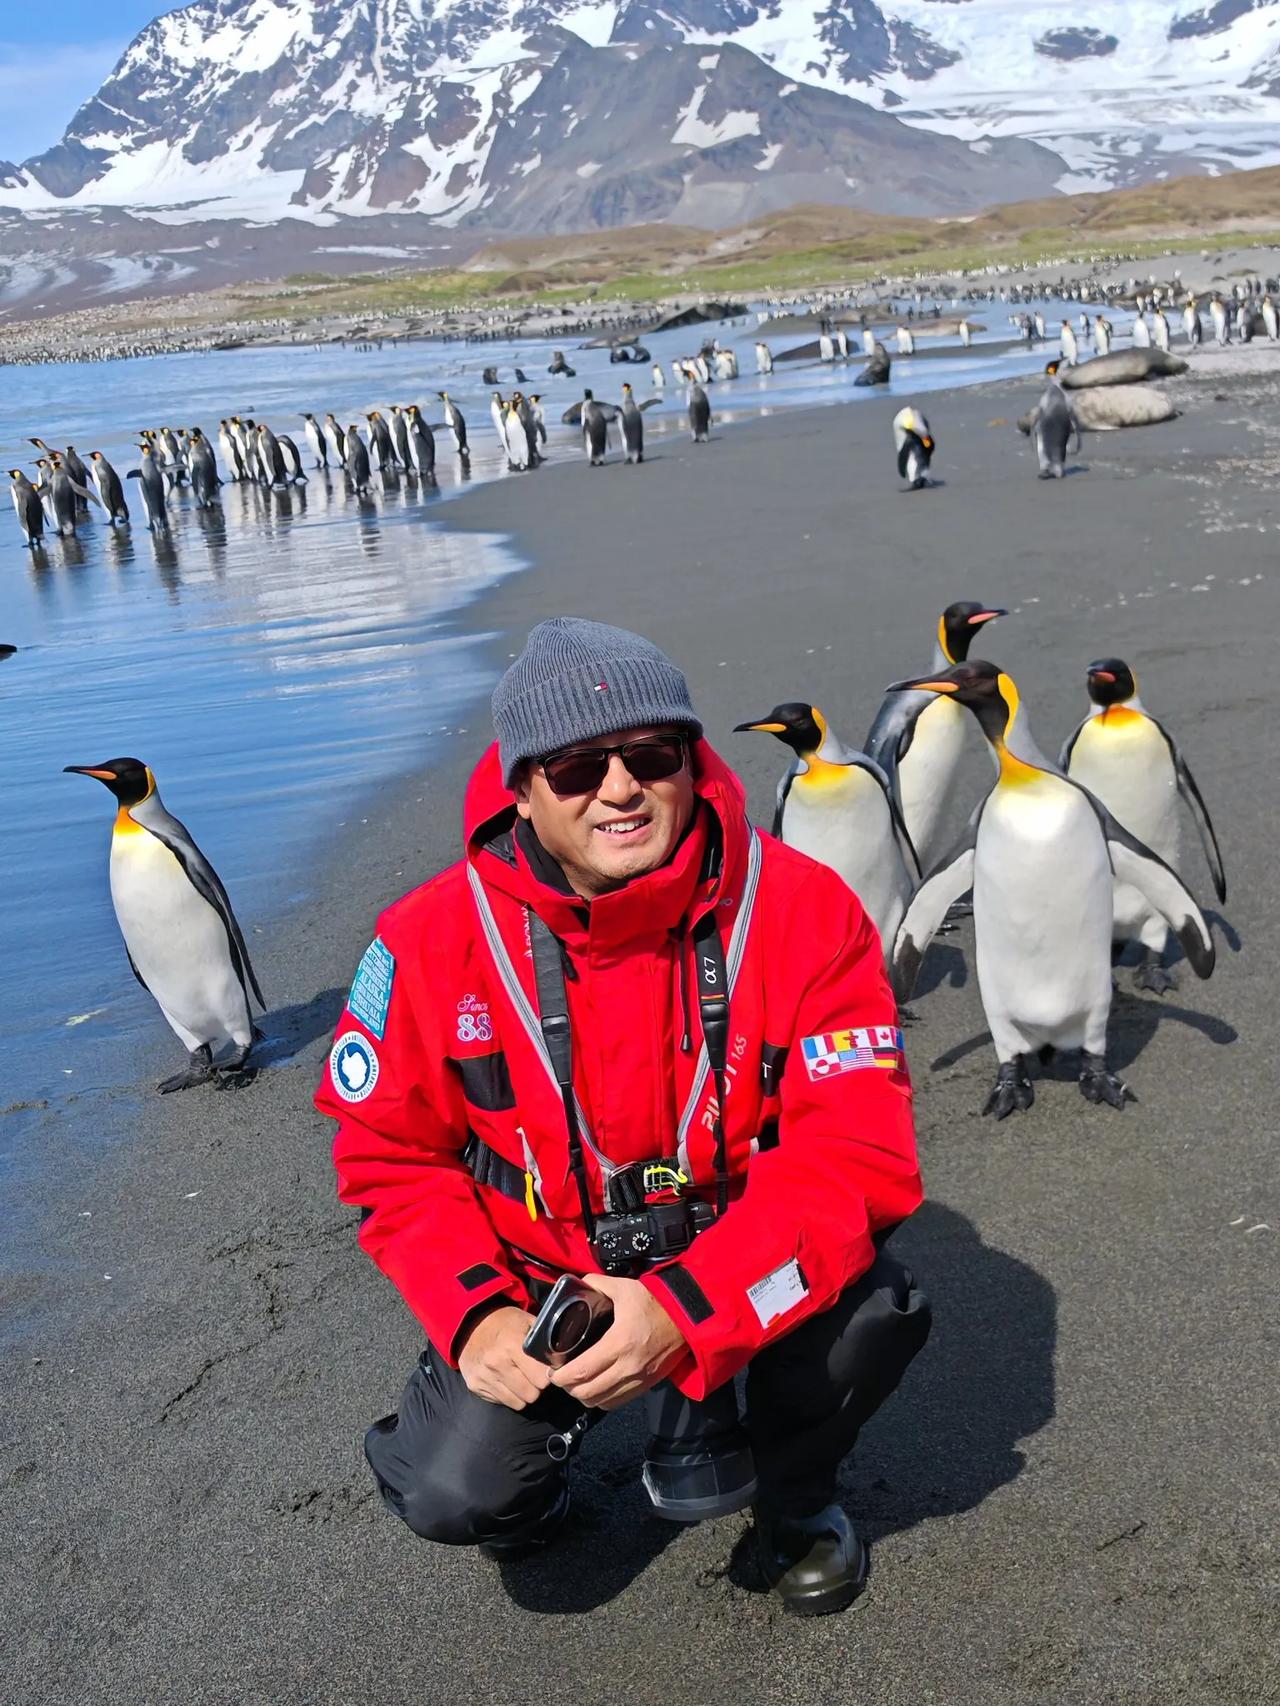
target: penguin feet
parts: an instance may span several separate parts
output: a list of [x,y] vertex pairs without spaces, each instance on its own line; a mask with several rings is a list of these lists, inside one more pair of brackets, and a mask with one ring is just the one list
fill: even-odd
[[1144,960],[1134,969],[1133,984],[1134,988],[1162,995],[1178,987],[1177,977],[1162,964],[1157,956]]
[[1026,1111],[1033,1105],[1034,1089],[1027,1072],[1024,1057],[1020,1055],[1000,1064],[995,1085],[983,1109],[983,1115],[993,1115],[1000,1122],[1013,1111]]
[[1137,1101],[1136,1096],[1122,1080],[1107,1070],[1105,1057],[1082,1051],[1079,1079],[1080,1090],[1085,1099],[1095,1104],[1104,1102],[1122,1111],[1127,1101]]
[[212,1047],[206,1044],[189,1053],[189,1063],[186,1070],[170,1077],[158,1084],[157,1089],[160,1094],[169,1094],[209,1081],[216,1076],[212,1061]]
[[248,1059],[255,1042],[261,1039],[262,1034],[255,1025],[251,1042],[225,1061],[217,1069],[219,1090],[242,1088],[253,1082],[257,1075],[257,1068],[248,1065]]

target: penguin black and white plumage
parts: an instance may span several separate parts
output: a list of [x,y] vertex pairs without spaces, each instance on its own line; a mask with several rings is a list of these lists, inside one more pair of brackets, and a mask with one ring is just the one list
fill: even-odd
[[340,466],[345,467],[346,461],[346,435],[332,412],[326,414],[323,426],[324,436]]
[[1155,347],[1161,351],[1168,352],[1171,347],[1171,333],[1167,317],[1162,308],[1157,308],[1153,314],[1152,325],[1152,340]]
[[1031,413],[1030,431],[1035,443],[1040,479],[1061,478],[1065,475],[1065,461],[1073,436],[1077,454],[1082,446],[1081,430],[1076,412],[1060,383],[1050,376],[1050,381]]
[[1069,320],[1064,319],[1061,324],[1060,343],[1060,348],[1063,361],[1069,365],[1077,365],[1079,352],[1078,343],[1075,332]]
[[189,437],[189,465],[192,489],[198,508],[207,509],[220,502],[219,492],[221,484],[212,447],[199,428],[192,428]]
[[164,477],[150,445],[144,443],[141,447],[142,460],[140,468],[129,471],[127,478],[139,480],[148,527],[153,531],[168,530],[166,487]]
[[755,343],[756,370],[758,374],[765,375],[771,374],[773,370],[773,357],[768,344],[762,340]]
[[580,419],[584,450],[592,467],[604,465],[607,452],[607,434],[608,422],[601,404],[589,394],[581,406]]
[[930,484],[927,474],[936,445],[927,420],[920,411],[910,405],[897,412],[893,420],[892,427],[899,476],[908,481],[908,490],[922,490]]
[[1201,319],[1195,301],[1191,300],[1185,306],[1183,312],[1183,326],[1189,345],[1194,348],[1203,345],[1203,329]]
[[529,412],[533,425],[535,436],[535,443],[537,447],[543,447],[547,445],[548,439],[545,416],[545,412],[540,394],[531,394],[528,398]]
[[[945,849],[941,836],[949,832],[948,821],[960,779],[959,768],[970,732],[967,712],[949,695],[920,692],[911,694],[896,690],[885,695],[865,741],[865,750],[889,777],[911,839],[926,872]],[[934,643],[933,668],[941,671],[967,659],[975,637],[992,621],[1007,613],[1002,609],[968,600],[950,603],[939,619]]]
[[346,470],[358,495],[364,497],[372,495],[372,473],[368,449],[360,436],[358,425],[352,422],[347,429],[345,445],[346,453],[345,462]]
[[400,466],[391,432],[384,416],[376,409],[366,414],[369,434],[369,450],[372,465],[381,471],[391,471]]
[[11,496],[26,546],[35,550],[41,545],[44,533],[45,515],[39,493],[23,470],[15,468],[8,471],[11,481]]
[[53,453],[49,458],[43,481],[43,493],[47,497],[55,527],[62,537],[75,537],[80,510],[90,499],[102,507],[97,493],[74,480],[65,466],[60,453]]
[[871,328],[864,325],[861,330],[860,337],[864,355],[869,357],[873,355],[877,346],[875,335]]
[[276,436],[264,422],[256,427],[257,451],[261,482],[274,487],[283,487],[289,483],[283,454]]
[[115,469],[102,452],[94,450],[90,456],[90,467],[91,477],[103,506],[112,524],[127,525],[130,518],[122,484]]
[[1150,348],[1152,342],[1150,330],[1147,324],[1144,311],[1139,310],[1133,322],[1131,331],[1132,345],[1137,348]]
[[1219,345],[1225,347],[1229,341],[1229,323],[1226,305],[1215,295],[1211,300],[1209,306],[1216,339]]
[[896,337],[898,354],[904,356],[913,355],[915,350],[914,336],[909,327],[899,324],[896,329]]
[[1278,316],[1276,306],[1270,295],[1263,297],[1260,304],[1260,312],[1268,340],[1275,341],[1280,337],[1280,316]]
[[169,476],[173,484],[184,484],[187,478],[187,467],[183,450],[176,435],[170,427],[164,426],[159,430],[158,439],[163,459],[164,472]]
[[[1219,902],[1226,900],[1226,879],[1216,835],[1204,799],[1172,735],[1142,706],[1135,676],[1127,663],[1117,658],[1104,658],[1089,665],[1086,677],[1091,711],[1064,744],[1060,760],[1062,769],[1096,796],[1122,825],[1177,871],[1181,853],[1179,798],[1186,804],[1196,825]],[[1141,943],[1144,956],[1134,975],[1135,986],[1161,994],[1177,982],[1162,963],[1168,943],[1168,925],[1136,888],[1117,879],[1114,901],[1114,941]]]
[[768,732],[788,746],[796,757],[779,783],[773,831],[788,845],[833,868],[855,892],[878,929],[886,958],[920,874],[917,857],[885,772],[868,755],[845,747],[831,730],[820,709],[807,703],[793,702],[777,706],[762,720],[737,725],[735,732]]
[[307,483],[300,452],[293,439],[287,435],[280,434],[277,441],[283,456],[287,475],[293,483]]
[[[238,440],[234,435],[226,419],[219,422],[219,442],[225,464],[232,482],[237,483],[245,479],[245,470],[242,452]],[[314,417],[306,417],[309,422],[308,433],[314,430]],[[317,454],[323,456],[323,441],[316,437],[321,447]]]
[[694,382],[690,387],[688,401],[688,417],[692,440],[695,444],[709,442],[712,413],[709,401],[705,392],[700,384]]
[[971,348],[972,340],[972,326],[966,319],[962,318],[957,326],[962,346]]
[[410,464],[422,482],[436,484],[435,465],[436,450],[434,435],[430,426],[423,418],[417,404],[410,404],[407,410],[407,427]]
[[[224,886],[184,825],[164,808],[151,770],[135,758],[120,758],[96,765],[65,767],[68,772],[91,776],[103,782],[118,801],[110,858],[110,884],[113,904],[134,975],[153,997],[190,1056],[187,1069],[157,1086],[164,1094],[209,1080],[216,1072],[243,1073],[256,1035],[250,1003],[266,1005],[252,968],[245,942]],[[214,1054],[229,1044],[235,1053],[215,1067]]]
[[461,411],[444,390],[437,394],[444,403],[446,421],[454,438],[457,456],[464,461],[469,461],[470,454],[468,446],[466,421]]
[[314,460],[315,467],[319,469],[328,469],[328,447],[321,427],[312,413],[303,411],[304,429]]
[[620,416],[621,429],[626,462],[630,464],[641,464],[644,459],[644,430],[643,415],[635,401],[631,386],[625,383],[622,388],[622,400]]
[[494,390],[491,395],[489,413],[502,449],[503,456],[509,471],[514,465],[512,452],[508,437],[507,422],[507,404],[499,391]]
[[1055,769],[1036,747],[1013,679],[990,662],[973,661],[897,684],[897,690],[943,692],[975,714],[996,760],[997,779],[957,846],[929,873],[914,897],[896,937],[892,962],[894,991],[900,1001],[909,995],[927,947],[951,904],[972,888],[977,979],[998,1062],[997,1080],[983,1111],[1000,1118],[1031,1105],[1034,1095],[1025,1057],[1037,1050],[1081,1050],[1079,1086],[1086,1099],[1122,1108],[1131,1093],[1106,1065],[1107,1026],[1112,997],[1111,948],[1114,880],[1131,883],[1173,928],[1198,976],[1209,977],[1215,961],[1214,942],[1198,905],[1175,872],[1117,821],[1090,792]]
[[519,393],[514,393],[506,406],[503,420],[504,438],[507,448],[508,466],[521,472],[532,466],[532,449],[519,404]]
[[661,391],[665,388],[666,381],[664,370],[659,362],[654,362],[652,368],[652,382],[656,390]]
[[390,410],[390,429],[397,459],[402,469],[406,471],[410,468],[410,457],[407,420],[404,409],[396,403]]
[[1104,355],[1110,352],[1112,343],[1113,333],[1111,322],[1102,315],[1098,315],[1094,322],[1094,339],[1096,350],[1099,355]]

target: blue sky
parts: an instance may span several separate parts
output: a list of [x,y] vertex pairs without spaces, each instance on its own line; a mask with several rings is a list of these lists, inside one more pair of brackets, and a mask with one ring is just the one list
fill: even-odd
[[0,159],[20,161],[57,141],[76,108],[95,91],[133,37],[159,13],[175,8],[163,0],[59,0],[52,8],[12,3],[0,6]]

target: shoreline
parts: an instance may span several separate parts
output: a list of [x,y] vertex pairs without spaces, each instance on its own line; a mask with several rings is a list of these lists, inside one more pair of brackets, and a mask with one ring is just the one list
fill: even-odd
[[[1264,1462],[1268,1392],[1229,1373],[1264,1366],[1263,1326],[1245,1305],[1275,1245],[1227,1231],[1235,1214],[1280,1225],[1257,1110],[1271,1071],[1261,1037],[1235,1042],[1231,1020],[1263,1003],[1275,908],[1265,799],[1241,790],[1270,741],[1265,679],[1279,580],[1270,576],[1270,468],[1279,453],[1264,379],[1215,400],[1210,373],[1173,384],[1189,412],[1168,426],[1086,438],[1083,475],[1043,487],[1013,426],[1036,382],[1000,381],[931,395],[939,490],[900,494],[889,444],[890,400],[742,421],[704,447],[666,436],[640,470],[565,462],[554,480],[491,482],[450,499],[450,529],[501,534],[524,567],[468,604],[480,667],[496,674],[534,620],[557,611],[612,619],[647,633],[687,668],[711,740],[749,784],[756,820],[766,821],[780,748],[726,731],[786,697],[809,696],[856,743],[886,679],[927,659],[938,608],[956,596],[1008,605],[990,648],[1018,679],[1044,747],[1081,714],[1083,662],[1110,649],[1149,663],[1151,705],[1179,732],[1223,834],[1244,957],[1221,948],[1217,978],[1156,1003],[1117,1001],[1116,1049],[1142,1100],[1124,1116],[1087,1108],[1066,1079],[1045,1081],[1032,1114],[997,1128],[976,1117],[992,1068],[973,987],[971,930],[941,947],[909,1044],[931,1205],[899,1235],[939,1305],[937,1342],[872,1429],[850,1481],[851,1507],[879,1541],[880,1576],[859,1619],[795,1630],[727,1570],[739,1520],[677,1534],[648,1516],[634,1480],[635,1422],[598,1429],[578,1473],[585,1535],[500,1582],[477,1558],[416,1547],[377,1507],[357,1449],[360,1428],[395,1401],[417,1338],[391,1291],[354,1247],[354,1215],[336,1203],[327,1166],[328,1128],[308,1103],[347,982],[382,905],[457,855],[463,782],[483,742],[457,733],[429,769],[378,788],[311,874],[311,902],[263,937],[263,983],[286,1002],[270,1019],[297,1049],[246,1090],[161,1100],[135,1083],[102,1093],[99,1108],[137,1122],[136,1134],[49,1205],[44,1234],[65,1265],[33,1267],[21,1282],[41,1336],[16,1345],[1,1473],[20,1627],[19,1698],[118,1699],[121,1680],[149,1700],[419,1698],[424,1654],[454,1692],[506,1701],[530,1672],[555,1668],[570,1701],[637,1697],[620,1683],[653,1640],[654,1617],[696,1630],[703,1674],[736,1680],[751,1699],[790,1699],[796,1664],[840,1668],[886,1703],[958,1698],[952,1678],[984,1669],[984,1701],[1063,1698],[1125,1699],[1140,1652],[1161,1698],[1231,1700],[1266,1649],[1260,1612],[1274,1543],[1244,1492]],[[1208,1243],[1215,1260],[1185,1272],[1184,1251]],[[1228,1386],[1234,1450],[1218,1451]],[[482,692],[453,721],[478,730]],[[591,1651],[572,1635],[593,1611]]]

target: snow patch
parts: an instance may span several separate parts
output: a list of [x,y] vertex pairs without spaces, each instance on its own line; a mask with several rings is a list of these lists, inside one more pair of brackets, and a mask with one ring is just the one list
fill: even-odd
[[682,109],[677,125],[671,136],[672,145],[686,145],[701,149],[708,148],[739,137],[760,134],[759,114],[742,110],[729,111],[719,120],[711,123],[701,120],[699,113],[708,88],[704,85],[696,91],[688,107]]

